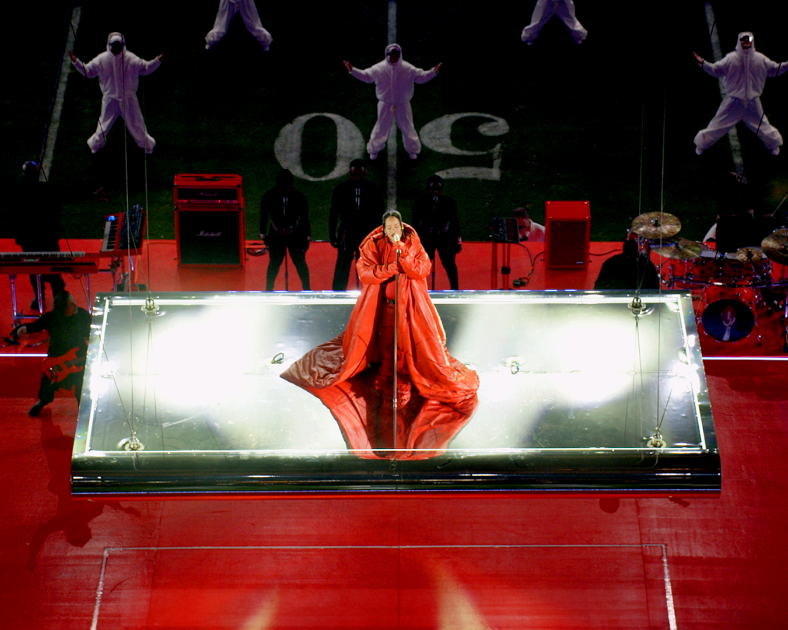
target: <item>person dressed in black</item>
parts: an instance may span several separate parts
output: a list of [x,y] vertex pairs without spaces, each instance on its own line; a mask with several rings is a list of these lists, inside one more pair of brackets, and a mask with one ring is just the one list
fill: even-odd
[[459,290],[458,273],[455,257],[461,250],[462,244],[459,226],[457,204],[452,198],[443,194],[444,181],[439,175],[431,175],[427,181],[427,194],[419,198],[415,203],[412,209],[412,218],[416,231],[420,234],[423,245],[430,259],[434,263],[436,249],[449,280],[451,290]]
[[[91,319],[89,313],[77,305],[72,295],[66,291],[62,291],[54,297],[54,308],[32,323],[19,327],[14,333],[19,336],[44,331],[48,333],[50,338],[48,352],[48,358],[62,358],[61,362],[48,368],[42,376],[38,395],[39,399],[28,412],[30,416],[38,416],[45,406],[53,401],[57,390],[63,388],[70,389],[73,385],[78,403],[80,401]],[[47,360],[45,365],[49,366],[55,362]]]
[[358,257],[358,248],[364,238],[374,229],[379,226],[380,217],[384,211],[383,197],[378,187],[372,182],[366,179],[366,166],[363,160],[357,159],[350,162],[350,179],[341,183],[334,189],[329,217],[329,236],[331,245],[337,249],[337,258],[332,286],[333,291],[346,291],[350,270],[354,259]]
[[637,241],[633,240],[626,240],[623,245],[623,252],[607,259],[603,264],[594,286],[594,290],[657,290],[660,286],[660,281],[656,268],[646,255],[640,254]]
[[[15,242],[21,247],[23,252],[60,252],[59,244],[61,208],[55,199],[49,183],[39,181],[40,167],[35,161],[27,161],[22,165],[23,179],[18,191],[18,197],[16,202],[17,214],[12,220]],[[44,298],[46,283],[50,285],[53,297],[65,289],[65,283],[60,275],[56,274],[41,275],[41,298]],[[39,304],[38,283],[35,275],[31,275],[30,280],[35,296],[30,307],[34,311],[42,309],[44,304]]]
[[270,258],[267,271],[266,290],[273,291],[276,279],[282,262],[288,251],[300,278],[303,290],[310,291],[310,278],[305,256],[311,240],[311,228],[308,215],[308,203],[305,196],[294,189],[294,179],[290,170],[284,169],[276,175],[276,186],[264,194],[260,203],[260,234],[269,252]]

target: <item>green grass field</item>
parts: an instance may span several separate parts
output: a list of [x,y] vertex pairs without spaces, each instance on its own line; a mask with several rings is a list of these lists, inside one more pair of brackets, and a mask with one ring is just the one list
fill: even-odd
[[[444,66],[435,81],[416,86],[413,107],[417,130],[448,115],[474,113],[455,122],[447,142],[470,155],[451,154],[425,146],[419,159],[411,163],[398,140],[396,202],[406,219],[429,174],[463,167],[481,169],[492,179],[464,176],[446,180],[446,193],[458,200],[465,240],[484,240],[491,217],[508,216],[515,207],[530,203],[535,220],[544,221],[544,200],[587,199],[591,204],[593,240],[619,240],[636,215],[663,209],[682,219],[682,237],[700,239],[717,214],[717,181],[732,168],[730,145],[722,140],[702,157],[694,155],[693,135],[711,119],[720,100],[717,82],[696,67],[691,51],[712,57],[702,2],[673,0],[665,3],[596,2],[577,0],[577,15],[590,34],[586,42],[577,47],[561,23],[554,19],[531,48],[518,39],[535,3],[525,1],[515,12],[477,2],[401,2],[397,12],[397,36],[406,60],[426,69],[443,60]],[[62,191],[65,211],[64,237],[99,238],[105,216],[139,202],[149,209],[151,238],[174,238],[172,182],[176,173],[238,173],[244,177],[247,238],[258,237],[258,201],[282,166],[275,153],[276,140],[287,125],[307,114],[332,114],[352,123],[366,142],[375,120],[374,88],[349,76],[341,64],[343,58],[362,68],[382,60],[387,38],[387,3],[334,2],[318,7],[293,3],[258,3],[262,22],[275,38],[270,52],[265,54],[237,17],[224,41],[208,53],[203,39],[213,22],[217,1],[165,2],[140,1],[124,7],[90,0],[83,2],[74,52],[85,62],[105,49],[108,32],[123,31],[130,50],[147,60],[165,50],[162,68],[143,80],[138,94],[156,149],[147,160],[125,135],[122,120],[114,125],[107,147],[94,157],[84,143],[94,130],[100,107],[99,82],[70,73],[49,179]],[[4,100],[2,186],[8,192],[18,183],[20,163],[38,155],[66,30],[67,3],[51,3],[56,8],[15,7],[9,19],[23,35],[23,49],[5,42],[4,57],[13,64]],[[332,189],[344,176],[325,179],[337,166],[337,125],[327,116],[314,116],[303,126],[300,153],[290,156],[310,179],[298,178],[295,186],[308,196],[314,239],[328,239],[327,220]],[[723,53],[733,48],[738,30],[754,30],[757,49],[778,61],[788,57],[778,15],[735,3],[714,3]],[[788,189],[787,150],[775,159],[746,128],[740,128],[746,174],[765,208],[774,207]],[[762,101],[773,124],[788,134],[788,76],[768,81]],[[388,177],[385,154],[370,166],[369,178],[385,188]],[[498,120],[500,135],[484,136],[478,125]],[[8,194],[2,200],[2,212],[23,212]],[[96,200],[91,193],[102,186],[110,201]],[[500,160],[498,175],[491,175],[496,159]]]

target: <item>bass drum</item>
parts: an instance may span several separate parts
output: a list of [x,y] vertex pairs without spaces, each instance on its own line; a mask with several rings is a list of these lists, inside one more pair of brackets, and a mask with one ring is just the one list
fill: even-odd
[[702,312],[701,319],[704,330],[710,336],[722,342],[736,342],[749,336],[755,325],[755,316],[751,307],[744,302],[733,297],[724,297],[708,304]]

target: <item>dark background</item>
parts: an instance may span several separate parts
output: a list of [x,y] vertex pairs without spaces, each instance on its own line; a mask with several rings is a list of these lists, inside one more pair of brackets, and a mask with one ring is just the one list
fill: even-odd
[[[535,220],[544,222],[544,200],[587,199],[591,205],[593,240],[619,240],[636,215],[661,209],[680,217],[683,237],[698,241],[714,221],[720,201],[720,181],[734,167],[726,138],[699,157],[694,154],[693,136],[709,122],[721,101],[717,81],[698,68],[691,51],[713,58],[703,2],[692,0],[649,2],[576,0],[577,14],[590,36],[578,47],[557,17],[548,24],[533,47],[519,40],[535,2],[523,2],[514,10],[483,2],[401,2],[398,7],[398,38],[405,59],[424,69],[445,62],[437,79],[417,87],[412,103],[417,131],[430,120],[457,112],[480,112],[505,118],[511,130],[501,138],[482,137],[471,120],[455,126],[452,143],[465,149],[488,150],[503,139],[501,181],[454,179],[446,181],[446,193],[458,200],[465,240],[484,240],[491,217],[508,216],[515,207],[530,203]],[[105,216],[139,202],[149,209],[151,238],[173,238],[172,180],[175,173],[240,173],[244,178],[247,237],[257,238],[258,202],[279,169],[272,147],[280,129],[302,113],[333,112],[353,121],[367,140],[376,118],[374,88],[346,75],[342,59],[364,68],[382,60],[386,37],[387,2],[257,3],[262,22],[275,40],[266,54],[236,17],[225,39],[208,53],[203,38],[213,25],[217,1],[113,3],[85,0],[74,51],[86,62],[105,49],[109,31],[124,33],[130,50],[147,60],[166,50],[163,66],[142,81],[138,94],[156,149],[146,160],[131,140],[125,146],[122,120],[115,123],[107,147],[94,157],[84,143],[95,129],[101,98],[98,82],[70,73],[50,178],[60,191],[65,209],[63,237],[100,238]],[[22,162],[40,155],[70,14],[69,2],[16,4],[5,9],[7,34],[3,46],[6,83],[3,96],[2,213],[26,212],[12,201]],[[777,61],[788,60],[788,43],[784,35],[786,4],[778,2],[713,2],[723,54],[733,50],[739,30],[754,31],[756,49]],[[739,131],[747,179],[762,209],[772,209],[788,191],[788,150],[774,158],[742,124]],[[431,172],[463,165],[491,166],[491,156],[448,156],[424,149],[417,162],[408,159],[398,138],[398,206],[408,220],[411,206]],[[331,171],[336,143],[333,122],[317,117],[305,129],[302,162],[307,172],[318,177]],[[296,181],[309,200],[314,239],[327,239],[327,213],[335,181]],[[784,135],[788,133],[788,76],[768,80],[762,100],[768,118]],[[383,158],[370,165],[370,179],[385,187],[387,163]],[[92,195],[102,187],[108,201]]]

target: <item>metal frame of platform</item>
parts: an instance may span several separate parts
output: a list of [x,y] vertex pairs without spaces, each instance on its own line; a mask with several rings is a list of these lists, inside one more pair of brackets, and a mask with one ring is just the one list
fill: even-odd
[[223,293],[99,294],[94,302],[92,333],[72,461],[72,493],[82,497],[271,496],[338,493],[505,492],[717,496],[721,487],[721,468],[691,298],[687,293],[642,293],[642,305],[633,309],[633,294],[565,291],[525,292],[437,292],[431,295],[445,325],[449,352],[478,371],[481,383],[478,410],[447,447],[416,458],[382,447],[359,452],[349,448],[328,409],[311,395],[277,375],[306,351],[342,332],[358,293]]

